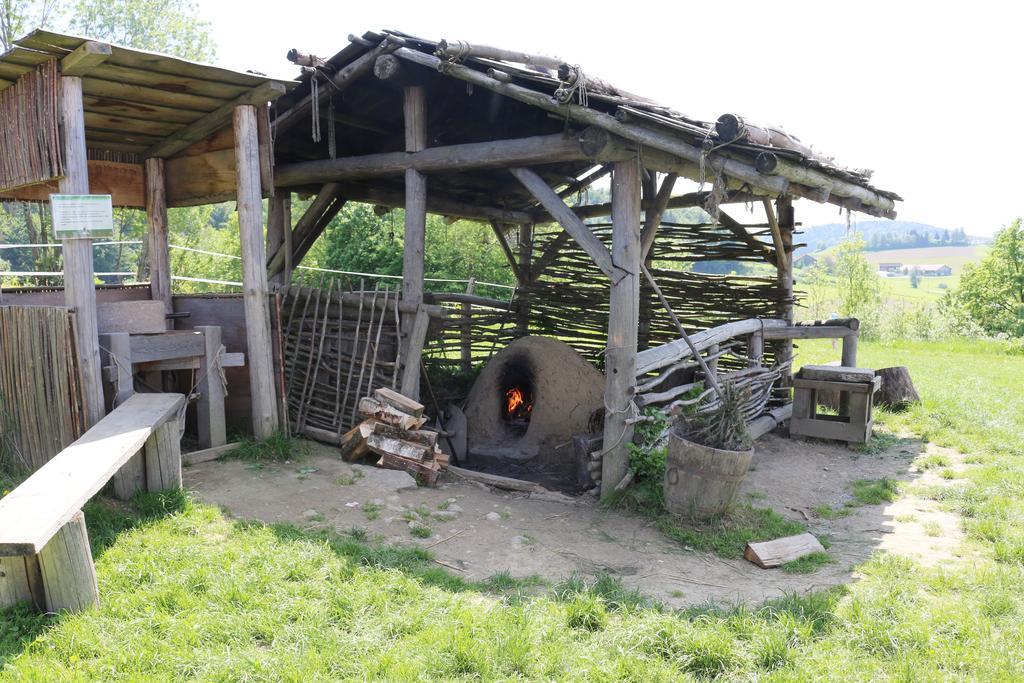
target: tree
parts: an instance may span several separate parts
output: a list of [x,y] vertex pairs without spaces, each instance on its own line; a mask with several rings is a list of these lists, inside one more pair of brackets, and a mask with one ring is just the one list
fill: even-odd
[[209,22],[198,20],[198,4],[190,0],[74,0],[73,13],[69,23],[71,29],[79,34],[134,48],[159,52],[195,61],[211,61],[216,53]]
[[14,46],[14,41],[22,37],[33,29],[47,27],[63,5],[63,0],[0,0],[0,46],[5,52]]
[[1024,336],[1024,229],[1020,218],[996,234],[992,247],[980,263],[965,265],[958,289],[947,294],[945,305],[961,309],[988,334],[1003,333],[1018,337]]
[[864,239],[856,233],[836,246],[834,272],[839,296],[840,314],[845,317],[856,317],[864,324],[865,334],[872,334],[871,328],[877,323],[882,296],[882,289],[879,276],[864,255]]
[[911,287],[915,289],[919,287],[920,275],[920,271],[918,267],[915,266],[911,268],[910,275],[910,281]]

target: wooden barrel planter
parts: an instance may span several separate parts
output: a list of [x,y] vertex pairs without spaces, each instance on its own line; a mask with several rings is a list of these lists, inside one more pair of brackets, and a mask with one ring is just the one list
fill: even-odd
[[734,502],[739,488],[745,477],[753,456],[753,449],[738,451],[716,449],[687,440],[674,431],[670,432],[664,486],[665,503],[669,511],[679,514],[708,517],[726,512]]

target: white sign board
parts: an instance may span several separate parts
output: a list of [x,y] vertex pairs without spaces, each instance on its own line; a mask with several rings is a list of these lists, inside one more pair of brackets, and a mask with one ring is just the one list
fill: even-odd
[[112,200],[110,195],[69,195],[53,194],[50,198],[55,238],[66,238],[112,237],[113,232],[113,221]]

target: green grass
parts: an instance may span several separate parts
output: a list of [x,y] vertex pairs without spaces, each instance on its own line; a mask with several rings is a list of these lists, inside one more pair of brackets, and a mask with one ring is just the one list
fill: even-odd
[[[925,403],[898,415],[879,411],[877,420],[897,435],[915,431],[929,440],[965,452],[969,465],[957,479],[928,489],[941,506],[963,517],[971,559],[927,569],[901,557],[878,553],[855,568],[859,579],[847,586],[745,606],[706,605],[673,613],[609,576],[570,579],[553,586],[517,586],[511,575],[473,585],[445,570],[421,549],[368,545],[364,531],[344,536],[228,520],[217,508],[190,503],[183,497],[142,497],[130,507],[100,500],[86,509],[96,559],[102,604],[79,614],[46,618],[19,607],[0,612],[0,680],[550,680],[599,681],[760,680],[764,681],[1021,680],[1024,671],[1024,413],[1024,356],[1003,354],[995,344],[903,344],[891,346],[861,344],[862,365],[908,365]],[[831,360],[829,348],[804,343],[800,350],[802,362]],[[722,549],[735,547],[728,528],[702,530]],[[746,526],[770,529],[775,521],[753,515]]]
[[281,432],[276,432],[266,439],[258,440],[250,436],[246,436],[240,439],[238,447],[231,450],[223,455],[221,459],[235,459],[260,463],[269,462],[281,462],[301,460],[310,452],[309,443],[301,439],[287,436]]
[[850,486],[854,498],[852,502],[858,505],[877,505],[894,501],[899,493],[899,485],[894,481],[883,477],[883,479],[871,480],[865,479],[853,481]]
[[741,504],[729,513],[704,521],[689,520],[681,517],[665,515],[657,519],[656,526],[660,531],[686,548],[703,552],[711,552],[726,558],[741,558],[747,543],[761,541],[798,534],[806,531],[806,525],[786,519],[772,510]]
[[781,565],[782,572],[796,574],[807,574],[812,573],[834,561],[832,557],[826,553],[818,551]]

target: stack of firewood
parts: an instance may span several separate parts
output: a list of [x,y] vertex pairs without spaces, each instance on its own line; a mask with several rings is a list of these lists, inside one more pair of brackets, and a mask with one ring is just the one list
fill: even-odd
[[421,429],[426,422],[423,405],[395,391],[385,388],[375,389],[374,395],[362,398],[358,406],[358,412],[363,421],[341,437],[340,446],[343,459],[349,462],[354,462],[372,454],[379,456],[377,465],[384,468],[404,470],[415,476],[426,486],[435,486],[442,470],[448,467],[448,456],[441,451],[437,444],[438,432]]

